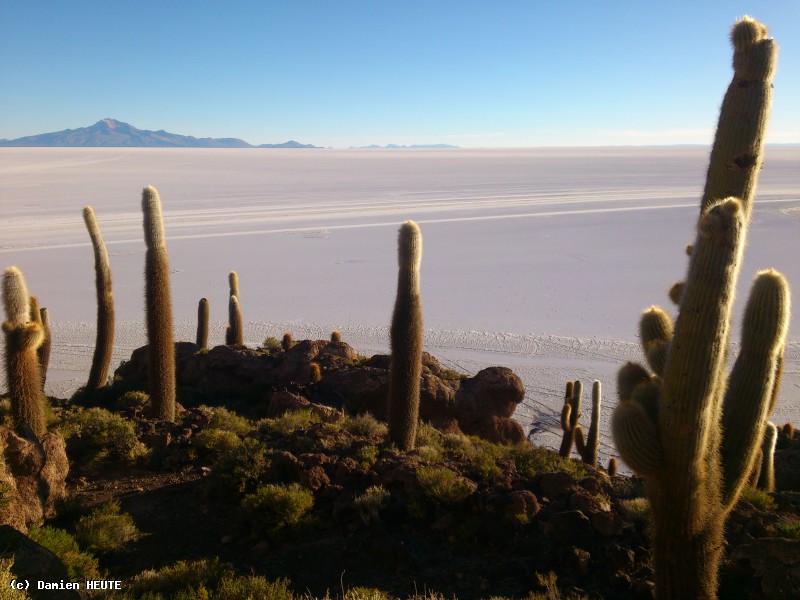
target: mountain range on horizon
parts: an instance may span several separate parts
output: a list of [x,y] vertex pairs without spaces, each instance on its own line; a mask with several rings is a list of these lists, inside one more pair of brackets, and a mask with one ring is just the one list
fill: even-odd
[[171,133],[161,130],[155,131],[138,129],[130,124],[106,117],[91,126],[35,135],[9,140],[0,140],[0,146],[5,147],[140,147],[215,148],[320,148],[310,144],[302,144],[293,140],[280,144],[265,144],[254,146],[243,140],[236,138],[199,138]]
[[[290,140],[285,143],[253,145],[239,138],[200,138],[171,133],[164,130],[141,130],[127,123],[110,118],[105,118],[90,126],[17,138],[12,140],[0,139],[0,147],[128,147],[189,148],[233,148],[318,149],[322,147]],[[384,146],[374,145],[359,147],[365,149],[406,149],[429,148],[457,148],[457,146],[442,144],[418,145],[403,145],[389,144]]]

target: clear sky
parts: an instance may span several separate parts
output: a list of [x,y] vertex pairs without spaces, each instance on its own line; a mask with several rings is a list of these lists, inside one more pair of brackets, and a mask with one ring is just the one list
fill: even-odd
[[180,0],[0,0],[0,139],[88,126],[107,116],[144,128],[202,137],[238,137],[255,144],[295,140],[316,145],[342,147],[376,144],[448,143],[465,147],[710,143],[721,99],[732,73],[728,30],[736,18],[748,13],[768,25],[781,50],[768,143],[800,143],[800,3],[796,0],[545,1],[379,0],[184,1]]

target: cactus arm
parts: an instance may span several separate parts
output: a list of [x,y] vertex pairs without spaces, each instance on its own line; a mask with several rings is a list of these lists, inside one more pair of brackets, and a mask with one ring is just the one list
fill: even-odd
[[50,323],[48,308],[44,307],[40,309],[40,318],[44,334],[44,339],[37,352],[39,360],[42,380],[42,388],[44,391],[52,347],[52,331]]
[[767,27],[749,17],[745,17],[733,27],[731,38],[734,48],[733,66],[734,75],[723,100],[714,143],[712,150],[701,207],[701,214],[722,197],[735,196],[742,202],[745,221],[749,221],[757,179],[763,160],[763,150],[769,113],[772,101],[772,84],[776,67],[778,50],[774,40],[768,38]]
[[578,424],[573,431],[575,447],[581,457],[583,462],[587,462],[586,457],[588,456],[587,452],[588,448],[587,444],[584,438],[583,428]]
[[408,221],[400,228],[398,244],[398,281],[396,301],[390,330],[391,350],[389,407],[389,439],[403,451],[414,449],[419,410],[423,339],[422,312],[419,273],[422,249],[422,237],[419,227],[412,221]]
[[754,281],[745,311],[742,332],[741,350],[731,372],[723,406],[722,427],[723,432],[722,453],[725,486],[723,494],[726,504],[733,505],[751,470],[764,434],[764,428],[773,398],[780,354],[784,346],[788,330],[790,310],[790,295],[788,285],[784,277],[776,271],[769,270],[758,273]]
[[243,320],[240,305],[237,296],[231,295],[229,298],[229,325],[226,332],[226,345],[243,345]]
[[665,463],[664,450],[660,442],[656,425],[647,415],[639,404],[629,401],[622,401],[617,406],[612,416],[612,433],[618,450],[622,458],[634,471],[643,476],[654,475],[663,469]]
[[758,488],[768,492],[775,492],[774,453],[777,440],[777,427],[772,423],[767,421],[764,432],[761,449],[762,459],[758,480]]
[[587,454],[584,458],[584,462],[591,465],[592,467],[596,467],[598,463],[599,431],[602,396],[601,382],[598,380],[594,380],[592,390],[592,414],[587,443]]
[[86,387],[90,390],[98,389],[106,386],[113,352],[115,316],[110,265],[107,251],[92,207],[87,205],[83,210],[83,216],[93,247],[95,263],[95,276],[97,307],[97,328],[95,345],[89,377]]
[[240,297],[239,290],[239,279],[237,271],[231,271],[229,274],[229,296],[235,296],[238,298]]
[[174,339],[168,257],[164,232],[160,198],[156,188],[149,186],[143,190],[142,203],[144,218],[144,235],[147,248],[145,274],[145,287],[149,364],[149,384],[152,410],[155,417],[167,421],[175,421],[175,398],[176,392]]

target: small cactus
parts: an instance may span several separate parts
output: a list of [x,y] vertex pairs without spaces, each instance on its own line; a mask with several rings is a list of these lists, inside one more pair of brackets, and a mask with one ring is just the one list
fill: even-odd
[[608,463],[607,472],[610,477],[614,477],[617,476],[617,472],[618,468],[617,460],[615,457],[611,457]]
[[581,381],[567,382],[564,404],[562,408],[561,419],[561,426],[564,433],[562,438],[562,442],[559,449],[559,455],[564,458],[568,458],[571,453],[579,427],[578,423],[581,415],[582,389]]
[[290,332],[286,332],[283,336],[281,342],[281,346],[284,351],[285,352],[292,348],[294,345],[292,334]]
[[5,270],[3,280],[3,297],[6,319],[2,325],[6,341],[5,352],[7,385],[11,401],[12,414],[16,428],[26,423],[38,438],[46,434],[45,399],[42,389],[42,378],[39,358],[37,352],[44,339],[44,331],[38,318],[31,321],[30,298],[24,276],[20,270],[12,266]]
[[113,352],[115,317],[111,273],[108,254],[92,207],[87,205],[83,210],[83,217],[93,246],[95,263],[95,277],[97,304],[97,328],[95,346],[89,378],[86,386],[88,390],[95,390],[106,386]]
[[208,343],[210,311],[208,300],[202,297],[198,304],[198,319],[196,337],[196,344],[202,349],[208,349]]
[[240,299],[239,286],[239,279],[237,271],[231,271],[229,274],[229,296],[235,296]]
[[341,343],[342,341],[342,336],[340,331],[338,330],[334,330],[331,334],[331,342],[337,343]]
[[310,383],[314,384],[321,380],[321,372],[320,365],[315,362],[310,362]]
[[152,185],[143,189],[142,202],[144,218],[144,234],[146,246],[145,289],[148,342],[149,372],[149,390],[153,415],[159,420],[175,422],[175,398],[176,392],[174,339],[168,257],[164,232],[160,198],[157,190]]
[[403,451],[414,450],[419,412],[420,392],[420,382],[422,371],[423,326],[419,271],[421,262],[422,238],[418,225],[412,221],[408,221],[400,227],[398,245],[398,257],[399,267],[397,293],[390,333],[391,346],[390,383],[388,410],[389,439]]

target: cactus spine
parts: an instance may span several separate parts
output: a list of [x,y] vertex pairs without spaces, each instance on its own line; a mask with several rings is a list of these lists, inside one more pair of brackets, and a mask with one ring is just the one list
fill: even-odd
[[46,308],[40,308],[40,319],[44,333],[44,340],[37,352],[39,360],[42,379],[42,389],[44,390],[51,352],[52,344],[52,334],[48,309]]
[[[675,297],[680,303],[677,321],[662,328],[668,345],[661,375],[650,376],[641,366],[625,366],[620,373],[620,400],[611,424],[619,453],[634,470],[645,476],[653,517],[656,596],[661,600],[693,599],[710,600],[716,598],[718,564],[723,546],[723,524],[749,475],[760,446],[788,324],[789,293],[785,280],[775,272],[758,275],[748,307],[742,342],[742,356],[726,382],[725,371],[732,305],[761,158],[777,50],[763,25],[747,17],[736,23],[731,36],[734,46],[734,77],[723,102],[702,203],[696,242],[692,248],[687,280]],[[659,335],[642,336],[646,347]],[[653,331],[645,322],[641,330]]]
[[175,355],[168,258],[164,232],[160,198],[157,190],[152,185],[143,189],[142,204],[144,219],[144,235],[147,248],[146,256],[145,279],[146,314],[148,338],[149,382],[152,412],[156,418],[166,421],[175,421]]
[[243,322],[240,304],[237,296],[231,295],[229,298],[229,324],[226,331],[226,345],[243,345]]
[[421,232],[416,222],[408,221],[400,227],[398,245],[398,261],[399,265],[397,293],[390,331],[391,345],[390,384],[388,413],[389,439],[402,450],[407,451],[415,448],[420,396],[420,382],[422,371],[423,328],[419,270],[421,265],[422,243]]
[[83,217],[94,249],[97,305],[97,329],[95,346],[89,378],[86,386],[89,391],[104,387],[107,383],[113,349],[115,316],[110,265],[107,251],[92,207],[87,205],[83,210]]
[[198,304],[198,320],[196,338],[196,344],[202,349],[207,349],[208,345],[209,325],[210,312],[208,300],[202,297]]
[[5,336],[5,352],[7,385],[11,400],[12,414],[17,428],[24,423],[28,424],[38,438],[46,434],[46,422],[44,408],[45,399],[42,390],[42,379],[39,359],[37,352],[44,339],[44,333],[39,319],[31,320],[30,300],[24,276],[20,270],[12,266],[5,270],[3,280],[3,298],[6,318],[2,326]]
[[599,380],[595,380],[593,384],[592,393],[592,418],[587,440],[584,443],[583,431],[579,424],[575,432],[575,442],[576,448],[581,456],[583,462],[595,468],[598,466],[599,425],[601,408],[601,384]]

